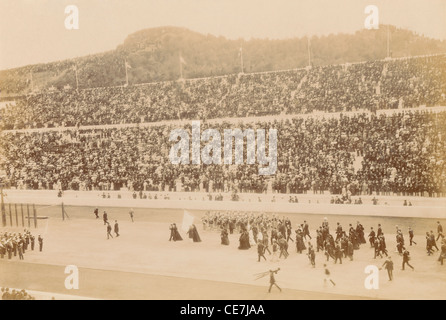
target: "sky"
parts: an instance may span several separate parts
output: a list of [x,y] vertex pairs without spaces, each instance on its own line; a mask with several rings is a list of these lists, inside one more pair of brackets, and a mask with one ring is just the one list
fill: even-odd
[[[364,21],[368,15],[364,12],[367,5],[375,5],[379,10],[380,23],[396,25],[436,39],[446,40],[446,0],[252,0],[0,0],[0,70],[32,64],[62,60],[112,50],[122,43],[129,34],[147,28],[163,26],[172,26],[185,27],[197,32],[235,39],[267,38],[274,39],[342,33],[351,33],[364,28]],[[69,5],[75,5],[79,10],[79,30],[69,30],[65,29],[65,8]]]

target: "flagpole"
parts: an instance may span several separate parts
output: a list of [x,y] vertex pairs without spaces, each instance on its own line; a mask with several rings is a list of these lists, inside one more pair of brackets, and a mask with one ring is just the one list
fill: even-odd
[[76,89],[78,92],[79,87],[78,74],[77,65],[75,65],[75,69],[76,83]]
[[243,48],[242,45],[240,49],[241,65],[241,70],[242,74],[244,73],[244,69],[243,54]]
[[33,74],[32,70],[30,71],[31,81],[31,87],[33,93],[34,90],[33,75]]
[[311,60],[310,45],[310,39],[309,37],[307,38],[308,44],[307,42],[308,56],[308,66],[311,66]]
[[390,36],[389,23],[387,26],[387,57],[390,58]]
[[126,85],[127,87],[129,83],[128,78],[128,69],[127,71],[128,67],[127,60],[125,60],[125,64],[126,78]]
[[183,64],[181,52],[179,54],[180,72],[180,79],[183,79],[183,68],[182,66]]

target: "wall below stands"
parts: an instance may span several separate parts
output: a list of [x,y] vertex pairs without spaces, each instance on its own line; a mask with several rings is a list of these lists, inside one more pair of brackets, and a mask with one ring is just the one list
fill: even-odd
[[[378,200],[378,205],[372,205],[373,196],[361,196],[363,205],[345,204],[330,204],[331,194],[300,194],[291,196],[297,196],[299,203],[288,203],[289,195],[281,194],[240,194],[240,201],[230,201],[230,194],[224,194],[224,201],[209,201],[206,193],[169,192],[171,193],[150,192],[151,196],[157,195],[159,199],[133,199],[131,191],[116,191],[104,192],[111,198],[102,198],[103,191],[66,191],[62,198],[57,197],[57,191],[39,190],[35,191],[27,190],[5,190],[5,203],[27,203],[39,205],[55,205],[63,203],[68,206],[88,206],[167,209],[207,210],[242,210],[260,212],[293,213],[308,213],[326,215],[346,215],[424,218],[446,218],[446,199],[442,198],[383,196],[375,196]],[[403,206],[404,200],[410,201],[413,206]],[[163,199],[167,194],[170,199]],[[122,198],[118,200],[118,193]],[[272,202],[273,196],[276,201]]]

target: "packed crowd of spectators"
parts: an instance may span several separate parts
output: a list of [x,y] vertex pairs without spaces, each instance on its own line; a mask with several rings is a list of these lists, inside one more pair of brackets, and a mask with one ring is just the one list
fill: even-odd
[[13,289],[12,288],[11,292],[9,288],[2,288],[4,287],[1,288],[2,300],[35,300],[35,297],[31,296],[26,290],[20,290],[20,291]]
[[68,90],[30,94],[16,99],[16,105],[0,109],[0,130],[87,125],[158,122],[163,120],[200,119],[310,113],[315,111],[328,112],[338,112],[356,110],[392,109],[414,107],[422,105],[432,106],[446,104],[446,55],[369,62],[355,64],[317,67],[298,70],[229,76],[171,82],[161,82],[134,86],[112,87],[78,90],[72,89]]
[[[278,148],[277,171],[274,176],[259,176],[259,164],[225,165],[173,165],[169,159],[169,152],[174,143],[169,141],[170,131],[178,128],[171,125],[84,130],[74,129],[58,132],[4,132],[0,144],[0,150],[4,151],[4,167],[12,185],[18,188],[66,190],[119,190],[124,187],[134,191],[192,191],[215,192],[252,192],[305,193],[310,190],[316,193],[326,191],[351,197],[378,192],[382,194],[398,193],[408,195],[446,195],[446,112],[434,113],[427,111],[416,111],[377,115],[366,113],[335,117],[295,117],[284,120],[265,121],[248,124],[236,124],[240,129],[275,128],[278,132]],[[214,123],[202,123],[201,130],[211,127],[220,131],[223,137],[223,130],[235,126],[227,122]],[[183,127],[190,132],[191,124],[187,122]],[[246,162],[246,144],[244,157]]]

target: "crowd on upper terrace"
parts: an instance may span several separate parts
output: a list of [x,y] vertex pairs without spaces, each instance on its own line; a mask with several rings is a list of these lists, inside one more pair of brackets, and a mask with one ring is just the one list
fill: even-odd
[[78,91],[73,89],[62,91],[37,93],[18,98],[15,105],[0,109],[0,130],[52,127],[62,127],[132,123],[157,122],[165,120],[192,119],[203,119],[288,114],[298,114],[314,112],[338,112],[356,110],[373,111],[377,109],[392,109],[446,104],[446,55],[366,62],[358,64],[317,67],[299,70],[229,76],[171,82],[163,82],[133,86],[98,88]]

